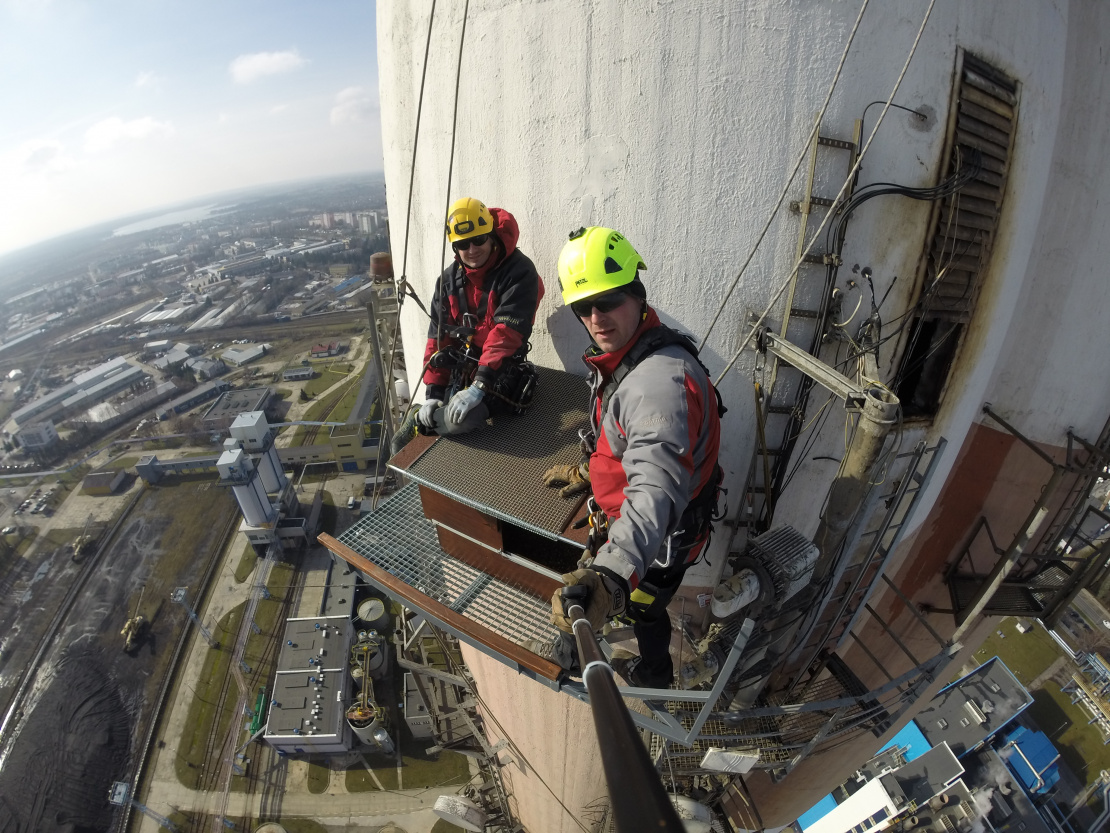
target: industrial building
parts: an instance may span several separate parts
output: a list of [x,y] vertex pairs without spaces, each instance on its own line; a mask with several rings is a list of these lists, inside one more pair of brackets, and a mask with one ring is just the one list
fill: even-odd
[[187,393],[168,403],[158,414],[160,419],[164,419],[172,415],[180,415],[200,405],[229,391],[231,387],[227,381],[210,381],[199,385]]
[[336,616],[287,620],[268,712],[265,742],[285,754],[318,754],[346,752],[352,747],[351,732],[345,717],[349,680],[347,655],[352,639],[353,624],[350,617]]
[[[216,461],[221,486],[232,488],[243,516],[239,531],[260,552],[273,545],[288,549],[304,546],[313,534],[309,519],[304,517],[292,482],[286,477],[274,443],[274,436],[261,410],[238,413],[229,426],[230,437],[224,443],[225,450]],[[318,517],[318,507],[314,507],[313,518]]]
[[141,369],[131,364],[124,357],[118,357],[77,375],[68,383],[16,410],[12,416],[17,425],[22,426],[37,417],[49,416],[57,419],[103,400],[115,393],[150,377]]
[[234,366],[241,366],[249,363],[265,355],[268,345],[262,344],[253,344],[240,347],[234,347],[224,350],[221,354],[221,358],[226,362]]
[[123,468],[115,471],[94,472],[86,475],[82,482],[82,493],[97,496],[107,496],[113,494],[125,480],[126,472]]
[[1059,755],[1044,735],[1014,722],[1032,701],[1030,694],[997,657],[944,688],[922,712],[860,768],[856,774],[799,817],[793,828],[800,833],[862,833],[919,828],[930,831],[965,830],[986,820],[996,831],[1049,831],[1057,826],[1043,817],[1055,809],[1037,809],[1059,777],[1056,766]]
[[268,387],[250,388],[233,390],[225,383],[207,383],[211,385],[225,384],[224,390],[199,420],[206,431],[225,431],[242,412],[263,411],[273,391]]
[[315,376],[315,370],[309,366],[300,366],[283,370],[282,375],[283,381],[302,381],[310,379]]
[[14,435],[15,442],[21,447],[33,452],[47,450],[59,441],[59,437],[52,420],[43,421],[29,424],[19,429]]

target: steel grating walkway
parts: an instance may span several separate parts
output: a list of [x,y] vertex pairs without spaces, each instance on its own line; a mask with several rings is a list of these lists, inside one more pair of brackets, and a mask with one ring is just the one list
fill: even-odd
[[444,553],[439,546],[434,524],[424,517],[418,485],[410,484],[394,494],[374,512],[364,517],[336,539],[406,584],[517,644],[529,639],[549,641],[556,631],[549,621],[550,605],[525,591],[486,574]]
[[534,402],[522,416],[496,416],[488,428],[456,437],[440,437],[406,469],[399,468],[407,477],[481,511],[551,539],[582,545],[561,534],[582,502],[582,498],[561,498],[557,490],[543,487],[542,474],[553,465],[577,463],[581,455],[578,430],[587,426],[588,384],[584,378],[548,368],[538,368],[539,378]]

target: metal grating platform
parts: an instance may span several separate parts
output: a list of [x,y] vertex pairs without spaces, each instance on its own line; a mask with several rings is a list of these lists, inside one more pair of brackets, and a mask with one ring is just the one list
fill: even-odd
[[523,416],[497,416],[486,429],[455,437],[440,437],[407,468],[398,467],[407,477],[479,510],[552,539],[579,543],[561,534],[582,502],[582,497],[568,499],[560,497],[557,490],[542,487],[542,474],[553,465],[576,463],[580,457],[578,430],[587,426],[588,384],[584,378],[548,368],[538,368],[539,378],[535,400]]
[[364,517],[338,537],[339,541],[410,586],[515,643],[521,644],[528,639],[550,640],[556,631],[549,621],[550,605],[527,592],[492,577],[444,553],[439,547],[434,525],[424,517],[418,485],[410,484],[394,494],[371,514]]

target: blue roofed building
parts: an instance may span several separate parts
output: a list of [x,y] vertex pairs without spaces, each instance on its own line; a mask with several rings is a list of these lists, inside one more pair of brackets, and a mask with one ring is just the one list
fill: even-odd
[[1036,795],[1042,795],[1048,792],[1060,779],[1058,764],[1060,756],[1054,745],[1043,732],[1028,729],[1023,726],[1015,726],[1003,734],[1000,739],[1002,743],[998,747],[998,752],[1009,768],[1021,782],[1027,792]]

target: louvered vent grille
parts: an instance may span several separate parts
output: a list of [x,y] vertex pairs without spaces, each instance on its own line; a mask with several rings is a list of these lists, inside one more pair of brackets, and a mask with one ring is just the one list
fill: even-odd
[[927,301],[927,313],[933,317],[964,323],[969,319],[977,292],[979,276],[986,266],[997,227],[1010,160],[1017,102],[1016,84],[973,56],[965,54],[958,91],[955,129],[948,153],[947,172],[953,173],[979,151],[981,170],[975,181],[944,201],[937,216],[930,247],[925,288],[930,287],[940,275],[933,297]]
[[970,319],[989,260],[1000,217],[1015,134],[1018,97],[1018,84],[978,58],[963,52],[949,126],[945,165],[945,177],[977,165],[978,173],[970,183],[942,201],[934,213],[933,224],[924,259],[924,273],[913,322],[893,386],[903,403],[905,416],[933,416],[936,412],[965,327]]

